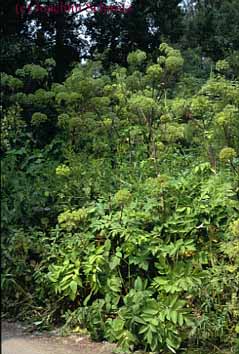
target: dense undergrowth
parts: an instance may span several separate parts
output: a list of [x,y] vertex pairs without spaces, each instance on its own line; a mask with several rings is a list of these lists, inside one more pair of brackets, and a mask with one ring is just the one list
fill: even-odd
[[63,84],[53,83],[51,73],[55,63],[50,58],[40,66],[31,64],[17,70],[16,76],[2,74],[4,116],[2,120],[2,276],[3,310],[6,315],[31,321],[42,329],[61,323],[65,331],[87,328],[93,339],[117,342],[123,351],[142,349],[162,353],[175,352],[195,353],[227,349],[227,353],[236,353],[238,349],[239,317],[239,260],[239,94],[238,69],[231,57],[216,63],[207,79],[188,72],[181,53],[165,44],[161,44],[156,64],[141,50],[128,54],[128,68],[116,66],[106,73],[98,61],[76,66]]

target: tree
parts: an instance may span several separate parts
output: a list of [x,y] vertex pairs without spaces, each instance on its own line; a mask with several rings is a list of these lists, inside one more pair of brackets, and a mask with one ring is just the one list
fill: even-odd
[[[81,29],[82,19],[80,13],[82,11],[69,11],[76,2],[75,1],[61,0],[60,5],[54,4],[54,6],[63,9],[57,12],[47,11],[52,5],[50,2],[41,4],[34,0],[26,2],[20,0],[16,9],[16,3],[12,0],[4,6],[2,14],[3,26],[3,53],[2,58],[3,66],[3,70],[13,74],[16,68],[30,62],[39,62],[49,57],[53,57],[56,62],[55,79],[62,82],[71,63],[79,60],[80,55],[83,51],[85,43],[80,34],[82,33]],[[16,55],[20,60],[16,62]]]
[[[179,39],[182,33],[182,11],[179,6],[180,0],[158,0],[155,5],[155,1],[149,1],[133,0],[130,11],[124,14],[120,13],[109,13],[105,14],[99,13],[89,16],[86,22],[87,29],[87,33],[91,38],[93,44],[91,47],[91,54],[96,50],[101,53],[105,52],[106,61],[116,63],[125,64],[129,52],[138,48],[148,52],[153,52],[159,45],[162,38],[167,38],[169,41],[174,42]],[[102,1],[96,0],[93,4],[98,4]]]
[[[14,0],[4,1],[4,6],[1,7],[0,17],[1,25],[1,34],[2,34],[0,43],[1,51],[0,62],[1,70],[9,73],[13,73],[17,68],[22,66],[28,62],[30,63],[33,52],[33,47],[32,43],[26,35],[24,34],[27,27],[26,24],[26,16],[18,16],[16,13],[16,1]],[[24,6],[24,0],[19,0],[18,2],[19,6]]]
[[[60,11],[58,12],[42,11],[34,12],[28,17],[30,22],[33,18],[36,22],[37,30],[35,36],[35,42],[38,48],[47,52],[47,56],[51,56],[55,59],[56,63],[55,79],[59,82],[63,80],[67,71],[69,69],[71,62],[78,61],[84,49],[85,43],[81,36],[82,32],[82,24],[81,9],[76,13],[75,3],[79,4],[79,1],[72,1],[64,0],[60,2]],[[72,7],[75,10],[71,10]],[[83,10],[84,6],[82,6]]]
[[216,60],[235,50],[239,50],[239,39],[238,41],[239,25],[238,21],[239,15],[239,2],[236,0],[201,0],[193,1],[191,0],[186,7],[186,15],[185,19],[186,23],[186,30],[184,38],[184,45],[193,47],[194,48],[198,46],[202,48],[205,54]]

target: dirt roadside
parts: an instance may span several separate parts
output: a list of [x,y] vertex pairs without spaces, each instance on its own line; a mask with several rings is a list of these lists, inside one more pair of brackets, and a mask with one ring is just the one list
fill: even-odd
[[55,335],[45,335],[27,334],[20,324],[3,321],[1,324],[1,350],[2,354],[112,354],[112,350],[116,347],[114,345],[107,343],[94,343],[86,336],[74,335],[67,337],[62,337]]

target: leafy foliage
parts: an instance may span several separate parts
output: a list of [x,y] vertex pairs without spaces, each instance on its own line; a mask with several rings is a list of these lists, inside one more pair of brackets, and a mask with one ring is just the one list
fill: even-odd
[[3,306],[5,313],[25,318],[30,316],[44,327],[60,322],[69,327],[85,326],[94,340],[116,341],[123,350],[168,351],[175,353],[183,348],[222,346],[236,351],[239,315],[238,293],[239,285],[238,273],[239,153],[238,97],[239,89],[237,73],[230,62],[220,61],[206,82],[185,89],[184,58],[179,50],[163,42],[158,49],[158,57],[154,60],[140,49],[128,55],[128,67],[116,66],[106,71],[99,60],[76,65],[62,84],[52,82],[51,69],[56,64],[50,59],[40,65],[26,65],[13,76],[3,73],[3,105],[4,109],[2,150],[3,156],[2,194]]

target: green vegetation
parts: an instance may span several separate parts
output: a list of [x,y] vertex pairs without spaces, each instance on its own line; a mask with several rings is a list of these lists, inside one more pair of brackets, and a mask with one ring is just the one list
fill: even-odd
[[[77,14],[68,12],[56,13],[29,11],[16,15],[16,0],[8,0],[0,14],[3,33],[1,40],[1,159],[2,299],[3,316],[28,321],[34,328],[47,329],[60,325],[63,333],[87,331],[95,341],[105,340],[118,343],[120,353],[138,351],[185,354],[239,354],[239,79],[238,0],[131,0],[132,11],[124,14],[118,12]],[[91,5],[107,4],[106,0],[91,0]],[[18,5],[24,8],[26,1],[19,0]],[[71,0],[71,4],[86,3],[79,0]],[[69,4],[69,0],[61,0],[62,5]]]
[[100,60],[92,60],[82,64],[76,64],[63,83],[54,83],[53,76],[55,61],[49,58],[36,65],[28,64],[16,70],[15,74],[2,74],[2,99],[4,116],[2,120],[2,275],[3,309],[8,316],[32,321],[37,326],[44,329],[56,324],[62,324],[64,331],[87,328],[93,339],[117,342],[124,352],[137,349],[162,353],[237,353],[239,326],[239,258],[239,99],[238,64],[232,55],[212,66],[207,78],[207,63],[200,70],[184,58],[179,50],[162,42],[155,58],[138,49],[127,56],[127,67],[116,65],[106,70]]

